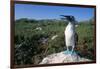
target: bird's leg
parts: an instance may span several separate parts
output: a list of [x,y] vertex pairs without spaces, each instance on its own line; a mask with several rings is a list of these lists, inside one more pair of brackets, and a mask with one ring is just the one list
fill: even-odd
[[72,46],[72,50],[71,53],[72,55],[74,51],[74,47],[76,46]]
[[67,52],[69,52],[69,47],[67,45]]

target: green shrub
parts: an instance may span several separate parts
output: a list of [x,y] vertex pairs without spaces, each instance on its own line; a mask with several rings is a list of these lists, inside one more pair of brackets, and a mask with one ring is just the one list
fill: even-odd
[[[34,20],[28,20],[30,19],[24,20],[26,19],[20,19],[22,20],[17,20],[15,24],[15,38],[14,36],[15,40],[14,39],[15,47],[15,63],[16,65],[27,64],[37,64],[42,61],[43,58],[48,55],[54,53],[56,53],[66,50],[64,33],[65,28],[67,25],[68,24],[64,22],[66,21],[54,20],[37,20],[37,21],[33,19]],[[77,33],[78,33],[79,39],[78,44],[76,50],[81,57],[83,57],[88,58],[93,60],[95,59],[94,52],[94,46],[93,44],[94,40],[93,36],[94,38],[94,29],[93,31],[94,27],[93,24],[89,23],[79,23],[79,25],[76,29]],[[50,39],[55,35],[58,35],[58,37],[57,37],[53,40]],[[41,27],[43,29],[41,30],[36,30],[37,27]]]

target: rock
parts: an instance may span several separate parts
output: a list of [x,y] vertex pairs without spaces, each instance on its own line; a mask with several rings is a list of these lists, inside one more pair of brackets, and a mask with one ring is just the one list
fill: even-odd
[[92,61],[89,59],[83,58],[76,54],[78,53],[74,52],[73,53],[72,55],[71,52],[63,51],[64,52],[56,53],[49,55],[42,60],[43,61],[39,63],[42,64],[46,64],[57,63],[61,63],[74,62],[79,62],[88,61]]
[[53,40],[57,37],[59,36],[57,35],[55,35],[50,39]]
[[38,27],[34,30],[40,30],[41,32],[42,28],[40,27]]

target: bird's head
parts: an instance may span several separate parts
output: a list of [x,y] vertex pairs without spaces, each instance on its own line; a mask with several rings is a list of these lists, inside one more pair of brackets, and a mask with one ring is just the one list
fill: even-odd
[[74,16],[70,15],[59,15],[64,17],[62,18],[65,19],[65,20],[74,24],[78,24],[78,22],[76,21]]

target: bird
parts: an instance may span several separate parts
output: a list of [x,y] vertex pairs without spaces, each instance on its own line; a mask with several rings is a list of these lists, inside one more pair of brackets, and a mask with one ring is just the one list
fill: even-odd
[[68,21],[68,25],[66,27],[64,32],[65,36],[65,44],[67,48],[67,52],[69,52],[70,50],[71,54],[74,52],[76,45],[78,42],[78,35],[75,30],[75,24],[79,23],[76,21],[74,16],[70,15],[60,15],[63,16],[66,20],[67,21],[66,24]]

